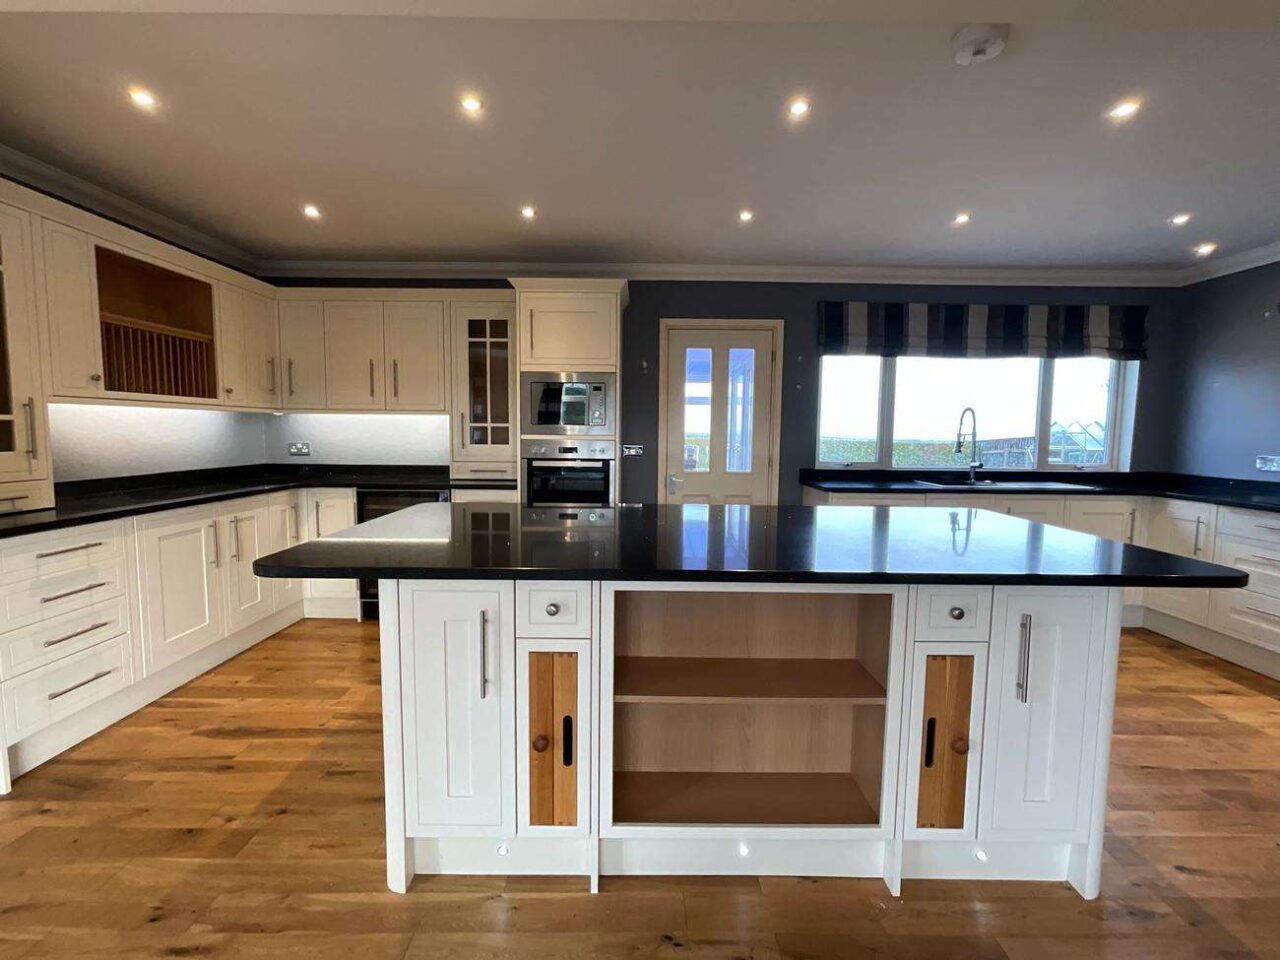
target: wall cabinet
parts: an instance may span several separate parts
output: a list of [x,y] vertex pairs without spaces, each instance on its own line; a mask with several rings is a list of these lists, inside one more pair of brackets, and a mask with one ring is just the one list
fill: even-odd
[[386,404],[387,410],[411,410],[425,412],[448,412],[446,333],[444,303],[437,301],[405,302],[388,302],[383,304],[386,364],[385,378],[388,385]]
[[96,397],[101,395],[103,387],[99,325],[96,302],[92,243],[85,232],[44,218],[41,222],[43,249],[43,312],[51,375],[49,388],[52,395],[66,397]]
[[226,404],[271,409],[281,405],[278,321],[274,301],[258,294],[224,283],[219,283],[218,341],[222,390]]
[[514,461],[517,455],[518,439],[515,418],[516,386],[516,366],[514,360],[514,309],[512,304],[493,302],[451,304],[451,347],[453,354],[454,425],[451,431],[452,459],[462,461]]
[[1097,725],[1097,699],[1104,656],[1107,604],[1107,590],[1027,588],[996,588],[986,696],[985,738],[979,806],[979,839],[1054,839],[1065,842],[1084,841],[1090,814]]
[[619,295],[612,293],[559,293],[521,292],[518,299],[520,323],[520,365],[525,370],[566,370],[589,371],[612,370],[617,368],[620,314]]
[[325,322],[322,303],[312,301],[282,301],[278,304],[280,348],[283,388],[283,408],[288,409],[324,409],[326,401],[326,381]]
[[225,549],[215,509],[201,508],[141,518],[137,524],[140,597],[142,613],[142,647],[144,674],[149,675],[188,656],[225,636],[224,577]]
[[383,308],[380,302],[326,302],[324,306],[325,336],[326,408],[331,409],[366,410],[384,409],[386,405],[384,375]]
[[512,737],[504,732],[515,730],[513,588],[510,582],[461,581],[441,582],[402,581],[400,591],[401,664],[406,804],[410,835],[446,835],[456,828],[473,835],[511,835],[514,831],[514,792],[508,771],[514,768]]

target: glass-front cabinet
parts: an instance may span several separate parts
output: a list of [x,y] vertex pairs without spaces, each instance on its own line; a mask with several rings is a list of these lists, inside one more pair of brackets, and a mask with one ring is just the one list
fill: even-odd
[[45,421],[36,347],[36,340],[30,217],[24,212],[0,204],[0,513],[43,506],[33,489],[6,488],[7,482],[39,479],[48,475],[44,425]]
[[454,419],[451,429],[453,459],[465,461],[514,461],[518,439],[515,411],[516,386],[515,341],[515,313],[513,304],[498,302],[457,302],[452,305],[452,328]]

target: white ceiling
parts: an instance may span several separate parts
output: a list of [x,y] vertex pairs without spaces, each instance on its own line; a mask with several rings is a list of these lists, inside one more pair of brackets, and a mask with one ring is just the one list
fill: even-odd
[[[804,22],[730,22],[724,2],[691,6],[704,21],[501,19],[526,3],[478,0],[469,6],[491,18],[245,14],[0,14],[0,141],[268,260],[633,263],[843,268],[848,267],[1178,269],[1192,264],[1191,245],[1213,239],[1225,257],[1280,241],[1280,9],[1274,4],[1068,4],[1077,19],[1015,21],[1008,51],[992,63],[959,69],[951,60],[947,42],[955,27],[931,0],[914,0],[898,18],[851,15],[862,4],[800,3],[749,6],[758,20],[782,7]],[[338,0],[206,3],[206,9],[337,9]],[[1146,103],[1133,123],[1115,128],[1102,117],[1109,103],[1134,94]],[[132,82],[154,89],[163,107],[154,117],[133,110],[123,93]],[[813,98],[812,118],[794,128],[783,118],[786,99],[799,91]],[[480,123],[459,116],[458,94],[469,87],[481,91],[487,107]],[[421,14],[459,6],[399,0],[378,9]],[[671,3],[629,4],[633,16],[670,14]],[[1182,209],[1196,214],[1189,227],[1171,231],[1163,218]],[[541,15],[581,13],[581,4],[545,2]],[[299,216],[302,202],[316,202],[326,215],[318,225]],[[948,226],[959,208],[974,212],[969,228]],[[1138,18],[1136,8],[1165,10],[1164,21]],[[535,224],[518,217],[526,201],[539,207]],[[743,205],[757,213],[745,229],[735,216]],[[1095,8],[1117,14],[1104,21],[1078,16]]]

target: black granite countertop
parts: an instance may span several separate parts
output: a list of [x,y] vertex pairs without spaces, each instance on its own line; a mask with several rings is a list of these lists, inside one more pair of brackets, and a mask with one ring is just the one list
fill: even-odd
[[934,471],[801,469],[799,478],[802,485],[832,493],[895,494],[948,494],[1039,495],[1154,496],[1280,513],[1280,482],[1230,479],[1154,472],[1089,472],[981,471],[980,478],[996,482],[972,486],[966,485],[967,471]]
[[420,504],[256,560],[253,568],[259,576],[293,578],[496,578],[851,583],[969,583],[1104,586],[1243,587],[1248,575],[1231,568],[1107,540],[990,511],[928,507],[790,507],[626,505],[615,509],[559,510],[496,504]]
[[293,489],[321,486],[389,490],[515,489],[515,482],[499,480],[471,481],[450,480],[447,466],[408,467],[390,466],[307,465],[298,467],[266,464],[56,484],[56,506],[52,509],[0,516],[0,539],[88,523]]

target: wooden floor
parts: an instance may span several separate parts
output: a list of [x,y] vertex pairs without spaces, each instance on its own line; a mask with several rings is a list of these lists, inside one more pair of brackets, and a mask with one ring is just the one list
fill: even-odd
[[575,957],[814,958],[1111,958],[1280,958],[1280,685],[1139,630],[1124,638],[1103,898],[1087,904],[1064,884],[906,882],[901,900],[890,898],[879,880],[605,878],[602,894],[591,898],[577,879],[420,878],[404,898],[384,888],[377,649],[373,627],[311,620],[289,629],[16,782],[13,796],[0,802],[0,958],[368,958]]

